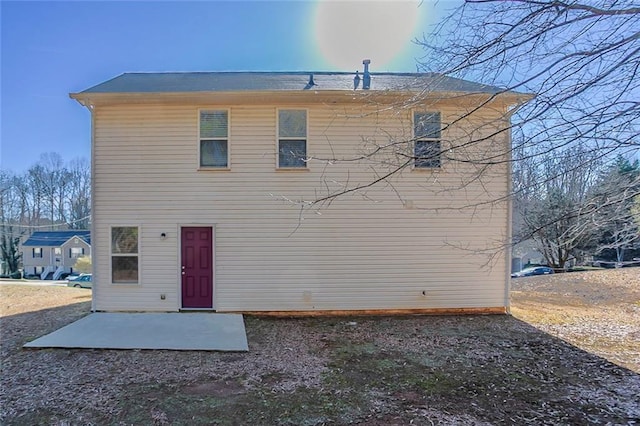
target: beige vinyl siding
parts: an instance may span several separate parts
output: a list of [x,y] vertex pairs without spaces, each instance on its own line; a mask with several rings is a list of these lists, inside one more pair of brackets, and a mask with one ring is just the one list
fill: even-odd
[[[178,310],[180,306],[180,226],[214,226],[215,239],[215,309],[219,311],[418,309],[507,306],[504,250],[500,248],[507,236],[507,202],[466,207],[501,197],[507,192],[507,167],[501,163],[478,180],[468,183],[476,169],[443,159],[441,170],[405,170],[381,185],[340,198],[327,207],[302,212],[295,201],[312,200],[348,181],[350,185],[368,182],[387,169],[377,163],[383,156],[359,162],[327,162],[311,159],[306,170],[276,170],[276,112],[279,105],[236,106],[232,105],[126,105],[97,107],[95,113],[93,242],[101,256],[94,260],[95,310]],[[307,155],[317,159],[352,158],[377,143],[386,143],[389,137],[406,138],[411,136],[411,110],[393,114],[365,106],[286,105],[308,110]],[[230,112],[230,171],[198,170],[198,110],[228,108]],[[140,284],[110,284],[109,252],[110,226],[140,226]],[[497,112],[489,110],[443,132],[443,148],[452,140],[466,137],[471,127],[496,119]],[[453,150],[469,157],[482,151],[503,152],[508,138],[504,132],[478,148]],[[460,113],[454,104],[440,108],[444,122]],[[463,187],[456,192],[446,191],[450,187]],[[489,135],[494,125],[481,130]]]

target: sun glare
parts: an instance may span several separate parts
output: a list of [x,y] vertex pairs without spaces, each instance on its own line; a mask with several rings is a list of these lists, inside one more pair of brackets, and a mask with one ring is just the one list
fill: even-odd
[[319,0],[315,15],[315,36],[321,54],[328,63],[342,70],[360,69],[363,58],[367,58],[372,60],[372,68],[380,70],[386,66],[411,43],[417,26],[419,11],[419,2],[407,0],[387,1],[349,1]]

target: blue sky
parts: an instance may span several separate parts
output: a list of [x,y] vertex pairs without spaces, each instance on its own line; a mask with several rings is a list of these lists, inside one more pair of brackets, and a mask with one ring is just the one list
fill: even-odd
[[165,71],[232,71],[241,70],[284,71],[329,70],[354,71],[362,67],[362,59],[370,56],[372,71],[414,71],[422,50],[411,41],[430,30],[436,7],[442,11],[447,3],[415,2],[367,2],[347,3],[315,1],[233,1],[166,2],[162,1],[68,1],[62,2],[6,1],[0,2],[1,38],[1,132],[0,167],[20,173],[35,163],[43,152],[58,152],[66,160],[90,156],[90,117],[88,111],[68,97],[68,93],[81,91],[124,72]]

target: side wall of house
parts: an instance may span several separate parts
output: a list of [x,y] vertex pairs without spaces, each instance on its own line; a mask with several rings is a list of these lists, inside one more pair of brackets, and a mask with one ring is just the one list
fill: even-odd
[[[44,247],[22,246],[22,260],[24,272],[25,275],[31,275],[35,274],[34,268],[44,269],[48,266],[53,264],[52,261],[54,257],[54,252],[53,254],[54,247],[42,246]],[[42,257],[34,257],[34,248],[38,248],[42,249]]]
[[[507,202],[493,202],[507,194],[507,165],[499,164],[488,169],[445,159],[440,170],[405,170],[381,184],[348,194],[319,208],[301,209],[300,200],[314,200],[344,185],[366,184],[390,170],[389,162],[403,161],[407,152],[399,149],[358,161],[322,161],[338,159],[351,159],[382,145],[411,136],[411,111],[394,112],[370,106],[289,105],[285,108],[307,108],[308,114],[308,170],[292,171],[276,170],[276,121],[278,105],[134,105],[97,107],[94,112],[94,199],[92,244],[99,257],[94,259],[95,310],[145,310],[172,311],[180,309],[180,226],[203,225],[214,227],[215,263],[214,309],[224,311],[349,310],[507,307],[508,288],[505,252],[501,245],[507,237]],[[471,136],[494,134],[497,126],[505,126],[498,112],[486,109],[443,130],[443,146],[450,149],[444,156],[468,158],[503,152],[509,136],[504,131],[477,145],[464,146]],[[200,108],[229,109],[230,171],[198,170],[198,120]],[[139,258],[140,284],[111,284],[110,233],[111,226],[138,226],[140,231]],[[459,106],[439,105],[445,127],[459,116]]]

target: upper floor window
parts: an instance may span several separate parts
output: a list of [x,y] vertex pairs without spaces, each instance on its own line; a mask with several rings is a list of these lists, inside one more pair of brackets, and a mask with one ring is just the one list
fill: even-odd
[[201,110],[199,120],[199,133],[200,167],[207,168],[229,168],[228,125],[228,110]]
[[69,258],[78,258],[84,255],[84,248],[82,247],[73,247],[69,249]]
[[306,168],[307,162],[307,111],[295,109],[280,109],[278,112],[278,168]]
[[35,258],[42,258],[43,256],[43,250],[40,246],[40,248],[33,248],[32,251],[32,257]]
[[414,112],[414,168],[439,168],[441,165],[441,114],[438,112]]

